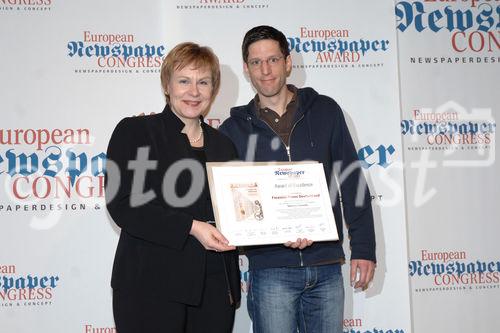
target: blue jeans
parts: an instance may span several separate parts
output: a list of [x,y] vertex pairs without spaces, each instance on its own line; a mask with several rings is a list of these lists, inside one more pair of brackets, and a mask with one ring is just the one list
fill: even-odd
[[262,269],[250,271],[249,282],[249,288],[247,298],[247,306],[252,323],[254,333],[296,333],[298,328],[300,333],[342,333],[342,324],[344,304],[344,291],[342,273],[340,264],[305,267],[291,267]]

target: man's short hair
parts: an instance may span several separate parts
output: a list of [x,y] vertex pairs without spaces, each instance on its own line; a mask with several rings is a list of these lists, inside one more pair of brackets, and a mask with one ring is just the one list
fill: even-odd
[[[167,86],[175,70],[181,70],[187,66],[193,65],[197,69],[207,69],[211,72],[213,92],[212,93],[212,100],[217,95],[220,85],[220,67],[218,59],[210,47],[202,46],[192,42],[185,42],[177,45],[169,52],[163,61],[161,68],[161,84],[164,92],[167,91]],[[165,93],[166,102],[169,103],[169,96]]]
[[286,37],[282,32],[271,26],[261,25],[262,26],[257,26],[251,29],[245,34],[242,45],[242,53],[243,59],[245,63],[247,62],[249,53],[248,49],[251,44],[258,41],[268,39],[276,41],[279,43],[280,50],[285,58],[290,54],[288,47],[288,43]]

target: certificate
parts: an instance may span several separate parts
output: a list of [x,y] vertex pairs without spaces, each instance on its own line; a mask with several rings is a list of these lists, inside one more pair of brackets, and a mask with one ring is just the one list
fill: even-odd
[[229,241],[230,245],[240,246],[284,243],[288,241],[294,241],[298,238],[305,238],[316,241],[338,240],[338,234],[332,208],[328,189],[322,164],[314,162],[298,163],[268,162],[229,162],[225,163],[209,162],[207,166],[207,170],[209,185],[215,217],[216,226]]

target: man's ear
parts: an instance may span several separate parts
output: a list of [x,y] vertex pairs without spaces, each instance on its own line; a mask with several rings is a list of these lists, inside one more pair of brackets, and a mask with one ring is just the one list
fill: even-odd
[[292,68],[292,60],[291,55],[288,55],[285,59],[285,63],[287,76],[289,76],[291,72]]

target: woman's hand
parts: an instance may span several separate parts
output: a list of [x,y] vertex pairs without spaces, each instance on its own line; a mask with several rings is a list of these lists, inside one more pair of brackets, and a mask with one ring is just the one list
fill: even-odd
[[194,236],[207,250],[212,250],[218,252],[228,251],[237,249],[235,246],[230,246],[228,240],[214,227],[208,223],[199,221],[197,220],[193,220],[192,227],[190,233],[190,235]]

